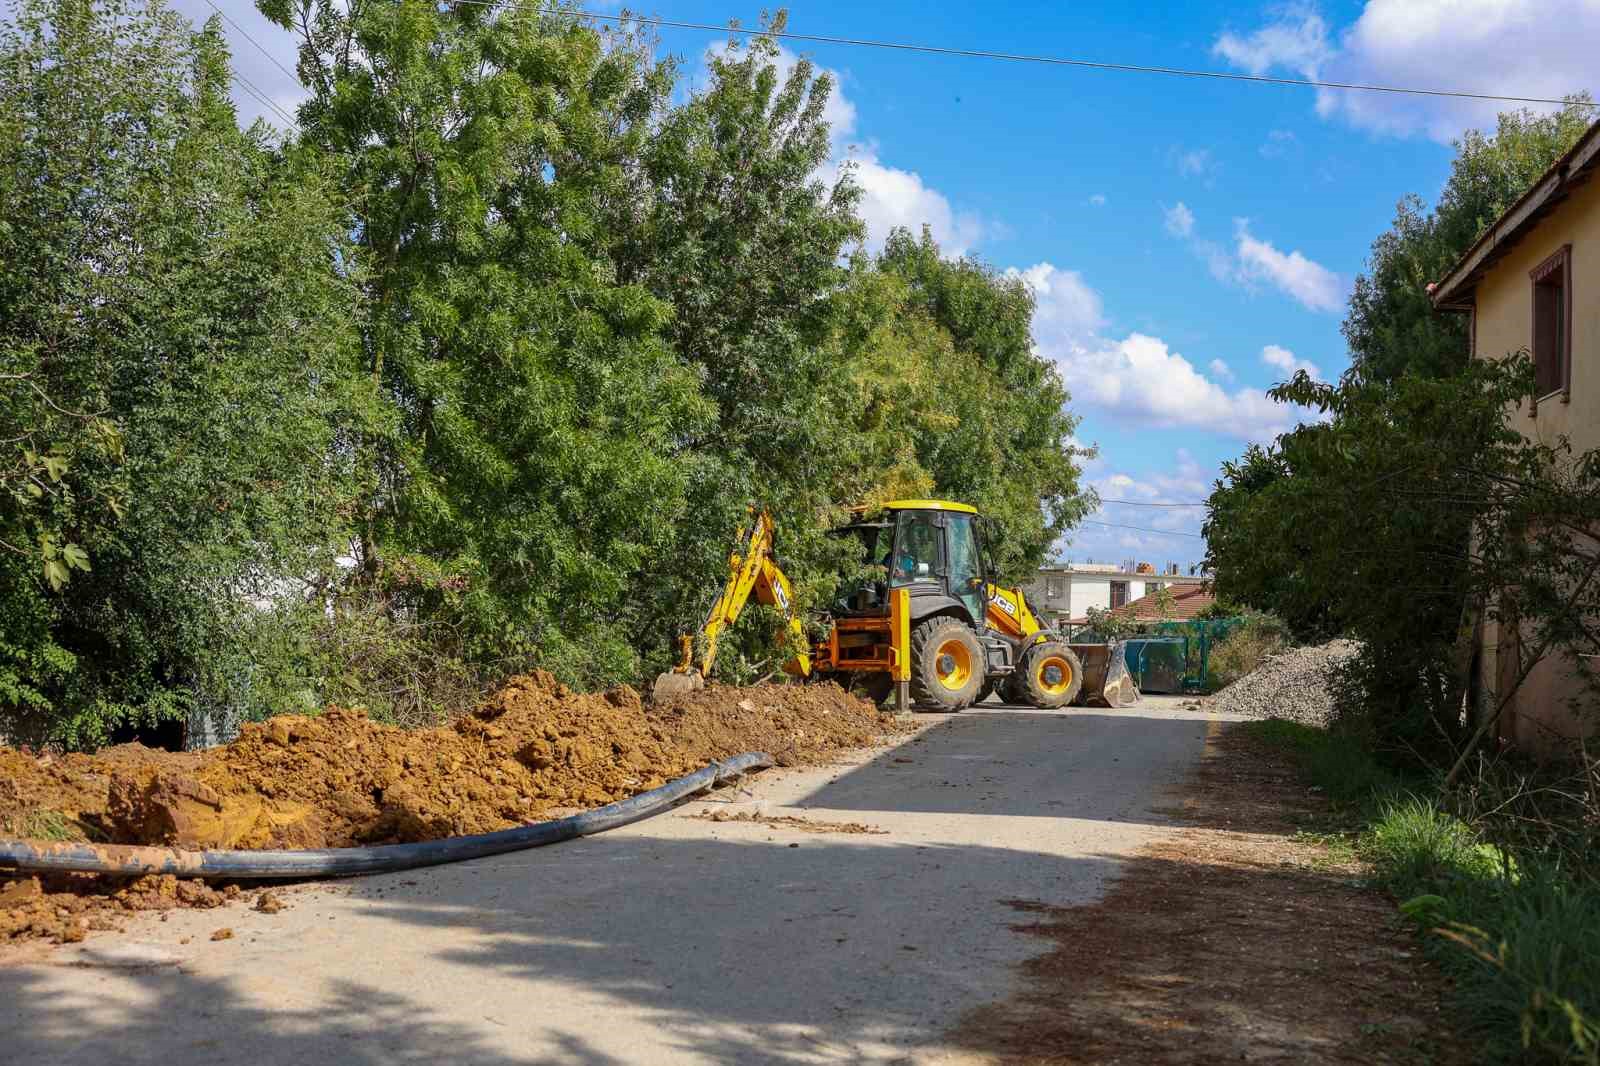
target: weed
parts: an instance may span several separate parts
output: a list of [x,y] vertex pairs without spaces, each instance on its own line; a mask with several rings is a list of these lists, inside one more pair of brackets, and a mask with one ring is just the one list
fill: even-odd
[[86,839],[83,827],[60,811],[46,808],[28,808],[0,821],[0,830],[24,839],[54,841],[76,841]]

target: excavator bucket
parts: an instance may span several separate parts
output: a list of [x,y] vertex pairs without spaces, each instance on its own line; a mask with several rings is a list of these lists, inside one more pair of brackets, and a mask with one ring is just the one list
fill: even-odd
[[682,635],[679,639],[680,660],[677,666],[658,675],[655,679],[651,689],[651,702],[657,702],[703,688],[705,683],[704,673],[693,663],[693,637]]
[[669,671],[659,674],[655,680],[651,690],[652,701],[658,703],[686,693],[695,691],[704,687],[704,678],[696,669],[689,672]]
[[1083,683],[1076,702],[1080,704],[1115,708],[1132,705],[1138,701],[1139,693],[1133,678],[1127,669],[1122,642],[1087,644],[1074,643],[1068,645],[1078,655],[1083,667]]

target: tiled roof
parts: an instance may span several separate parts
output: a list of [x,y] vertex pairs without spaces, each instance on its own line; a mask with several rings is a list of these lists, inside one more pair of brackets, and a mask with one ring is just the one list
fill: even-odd
[[[1143,596],[1111,610],[1110,614],[1116,617],[1147,621],[1184,620],[1191,619],[1214,603],[1215,595],[1209,588],[1199,586],[1190,588],[1171,587]],[[1165,609],[1161,601],[1164,597],[1170,597],[1171,603]]]

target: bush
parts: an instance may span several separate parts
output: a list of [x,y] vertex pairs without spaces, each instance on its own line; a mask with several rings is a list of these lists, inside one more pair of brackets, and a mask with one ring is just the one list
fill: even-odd
[[1222,688],[1256,669],[1263,660],[1287,647],[1290,641],[1290,632],[1286,622],[1271,613],[1246,609],[1242,614],[1244,620],[1242,625],[1230,633],[1212,649],[1209,661],[1208,682],[1212,691]]

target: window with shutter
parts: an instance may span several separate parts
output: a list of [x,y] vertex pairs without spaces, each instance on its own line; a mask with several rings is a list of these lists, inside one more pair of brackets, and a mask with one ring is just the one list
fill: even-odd
[[1530,272],[1533,288],[1532,356],[1535,366],[1537,401],[1547,400],[1559,393],[1565,402],[1570,387],[1571,277],[1570,259],[1571,245],[1566,245],[1542,262]]

